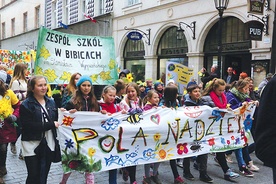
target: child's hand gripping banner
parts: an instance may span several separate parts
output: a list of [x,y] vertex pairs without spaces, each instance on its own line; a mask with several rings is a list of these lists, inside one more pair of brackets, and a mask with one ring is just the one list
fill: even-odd
[[126,114],[117,113],[110,116],[94,112],[78,112],[71,114],[68,111],[59,113],[60,133],[60,142],[62,153],[62,160],[63,168],[65,172],[72,170],[82,171],[97,172],[133,165],[164,161],[177,158],[189,157],[212,152],[222,152],[227,150],[231,150],[243,147],[246,143],[247,139],[246,135],[252,123],[252,117],[256,106],[252,103],[244,106],[234,111],[230,111],[204,106],[181,107],[177,109],[165,108],[160,107],[156,109],[152,109],[139,114],[126,115]]

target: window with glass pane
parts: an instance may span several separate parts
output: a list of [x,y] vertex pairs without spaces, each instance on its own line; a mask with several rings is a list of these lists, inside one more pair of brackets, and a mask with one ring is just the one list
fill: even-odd
[[2,39],[5,39],[6,37],[6,31],[5,22],[3,22],[1,28],[2,26]]
[[14,36],[15,34],[15,19],[14,17],[11,21],[11,36]]
[[40,6],[36,6],[38,7],[35,7],[35,28],[39,28],[40,24]]
[[23,15],[23,31],[25,32],[29,31],[27,29],[28,22],[27,21],[28,16],[27,18],[27,14],[28,15],[26,11]]
[[138,4],[140,0],[127,0],[127,5],[130,6],[136,4]]

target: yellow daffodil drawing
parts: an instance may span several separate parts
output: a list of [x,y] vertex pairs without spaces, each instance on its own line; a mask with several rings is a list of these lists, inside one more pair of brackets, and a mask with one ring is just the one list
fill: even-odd
[[68,81],[69,82],[72,74],[69,72],[63,71],[63,72],[62,76],[58,79],[65,81],[63,82]]
[[44,76],[47,77],[48,81],[49,83],[50,81],[50,83],[55,81],[55,80],[58,76],[56,74],[54,69],[47,69],[46,71],[45,69]]
[[89,77],[91,78],[93,83],[97,81],[98,75],[99,74],[94,74]]
[[47,48],[43,45],[41,49],[40,57],[42,57],[46,59],[51,56],[49,52],[49,50],[47,50]]
[[94,154],[95,156],[96,150],[97,149],[95,149],[91,147],[91,148],[88,149],[88,156],[90,156],[89,162],[91,163],[89,164],[93,164],[95,161],[95,159],[93,159]]
[[43,75],[44,73],[41,67],[37,66],[36,70],[36,74],[39,75]]
[[25,61],[26,62],[30,62],[31,60],[31,55],[26,55],[25,58],[24,62]]
[[101,74],[99,74],[103,81],[104,80],[109,80],[113,78],[110,76],[110,71],[105,72],[103,71],[101,72],[99,73]]
[[156,157],[159,161],[162,160],[170,160],[174,154],[169,153],[173,150],[172,148],[168,149],[167,148],[168,145],[165,145],[159,144],[159,146],[157,150],[155,151]]
[[111,59],[108,65],[110,70],[114,69],[116,67],[116,63],[115,60]]

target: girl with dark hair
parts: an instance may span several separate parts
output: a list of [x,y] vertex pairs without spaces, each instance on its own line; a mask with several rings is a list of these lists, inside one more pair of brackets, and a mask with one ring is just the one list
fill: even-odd
[[[28,173],[26,184],[35,184],[33,183],[45,184],[47,183],[47,179],[53,157],[55,149],[57,143],[56,138],[57,134],[56,129],[60,124],[56,121],[58,118],[58,113],[55,104],[54,100],[46,96],[47,88],[47,84],[46,79],[42,76],[34,76],[29,80],[27,90],[27,97],[22,103],[20,107],[20,114],[22,125],[22,136],[21,140],[22,146],[22,150]],[[43,142],[43,154],[39,155],[35,154],[35,149]]]
[[125,94],[125,90],[126,86],[125,82],[121,79],[119,79],[115,82],[114,86],[116,89],[116,93],[115,102],[113,103],[118,104],[121,102],[121,101],[123,97],[123,94]]
[[[81,76],[79,80],[77,81],[76,85],[77,89],[70,100],[65,106],[64,108],[70,112],[70,113],[74,113],[78,111],[86,111],[99,112],[100,108],[95,95],[94,92],[92,85],[92,81],[90,77],[88,76]],[[86,172],[85,175],[86,180],[86,184],[94,184],[94,177],[93,173]],[[62,180],[59,184],[66,184],[66,183],[68,179],[71,174],[71,172],[67,173],[64,173],[63,176]]]
[[[169,86],[165,87],[164,92],[164,103],[163,105],[170,108],[175,108],[179,107],[179,105],[177,101],[178,92],[178,88],[176,86],[172,85],[173,86]],[[183,179],[181,177],[178,172],[177,167],[176,159],[172,159],[171,161],[170,159],[170,164],[174,177],[174,184],[183,184],[185,183]]]
[[0,80],[0,102],[1,106],[0,111],[0,184],[4,184],[5,183],[2,177],[7,174],[6,164],[7,152],[8,143],[15,142],[17,138],[16,129],[13,122],[15,122],[19,116],[19,109],[20,103],[16,96],[12,90],[7,90],[6,85],[4,81]]
[[[227,100],[224,92],[225,90],[226,83],[223,79],[219,79],[215,78],[213,80],[209,82],[209,84],[204,90],[202,94],[203,95],[202,97],[203,105],[207,105],[211,107],[217,107],[221,109],[226,109],[227,107]],[[217,161],[221,167],[224,173],[224,179],[226,180],[230,180],[239,177],[239,174],[236,173],[231,170],[227,164],[227,162],[225,156],[225,152],[219,152],[217,153],[216,154],[215,161]]]

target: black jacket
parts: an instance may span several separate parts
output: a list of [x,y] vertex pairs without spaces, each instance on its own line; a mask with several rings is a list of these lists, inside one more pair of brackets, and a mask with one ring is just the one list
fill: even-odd
[[45,104],[48,114],[52,121],[43,124],[42,121],[42,113],[40,104],[37,102],[33,96],[27,98],[27,99],[23,101],[20,107],[20,116],[22,124],[22,140],[24,141],[41,140],[43,131],[53,130],[54,135],[56,135],[56,130],[54,122],[58,119],[58,114],[56,106],[54,100],[51,99],[45,96],[45,100],[46,104]]
[[274,78],[270,80],[264,89],[260,100],[260,104],[258,109],[258,113],[255,133],[255,137],[256,149],[255,148],[256,155],[260,160],[264,162],[265,165],[274,168],[276,168],[276,117],[276,79],[274,76]]

